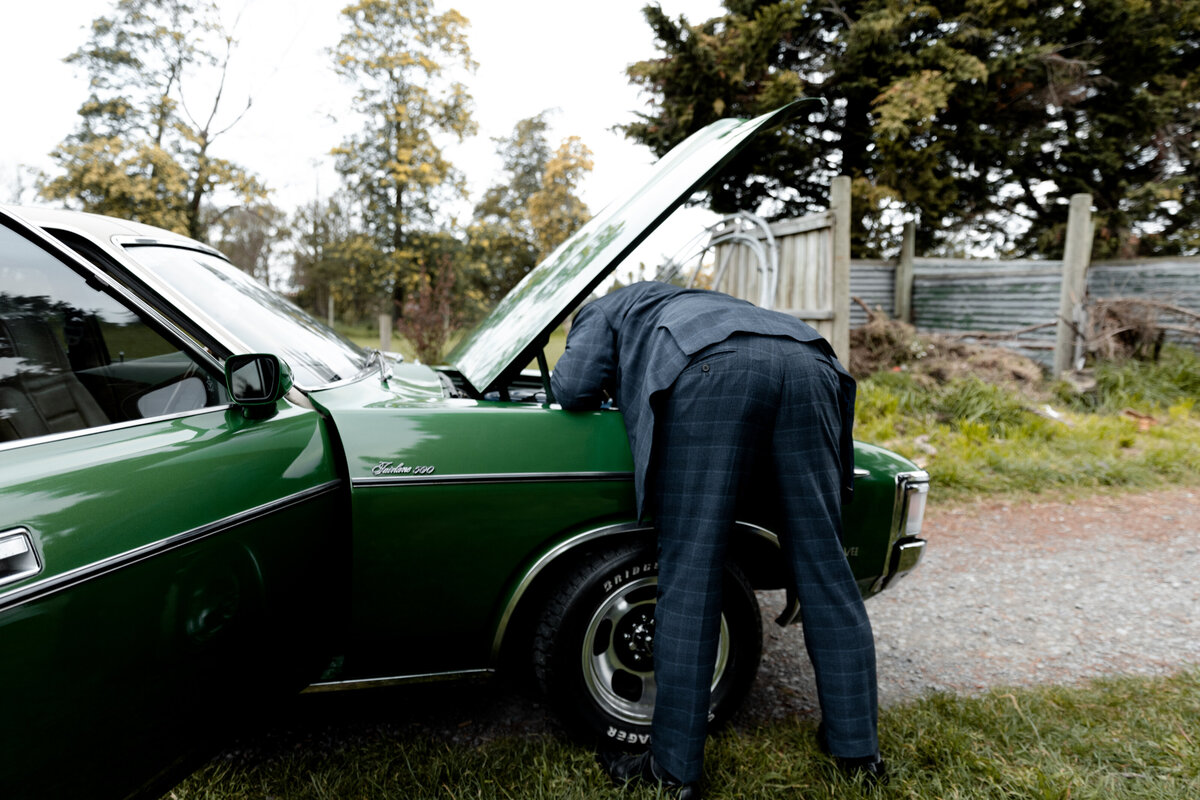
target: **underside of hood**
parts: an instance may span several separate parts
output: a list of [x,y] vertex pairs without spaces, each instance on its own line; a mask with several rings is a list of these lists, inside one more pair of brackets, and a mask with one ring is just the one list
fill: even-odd
[[709,180],[758,133],[820,101],[800,100],[753,119],[722,119],[693,134],[658,161],[645,183],[601,211],[529,273],[453,351],[448,360],[479,394],[503,383],[537,356],[553,330],[666,218]]

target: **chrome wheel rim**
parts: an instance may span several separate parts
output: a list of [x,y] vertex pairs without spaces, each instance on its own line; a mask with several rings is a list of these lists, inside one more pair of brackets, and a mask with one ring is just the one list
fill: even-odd
[[[653,613],[656,602],[657,577],[644,577],[625,584],[596,609],[587,627],[581,649],[583,677],[589,694],[605,712],[627,723],[650,726],[657,691],[653,669]],[[711,686],[715,689],[724,676],[728,664],[730,638],[726,618],[722,615],[717,657]]]

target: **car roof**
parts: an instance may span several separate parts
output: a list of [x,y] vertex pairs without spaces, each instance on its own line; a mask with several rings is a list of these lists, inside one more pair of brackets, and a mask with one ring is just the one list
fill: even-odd
[[20,206],[0,204],[5,211],[33,226],[76,231],[93,240],[107,243],[119,240],[125,243],[140,242],[192,248],[217,253],[214,248],[176,232],[134,221],[81,211],[40,206]]

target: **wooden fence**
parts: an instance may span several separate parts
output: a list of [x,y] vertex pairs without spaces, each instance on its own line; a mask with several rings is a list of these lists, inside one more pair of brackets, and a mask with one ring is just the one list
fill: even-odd
[[[746,246],[744,242],[728,241],[715,248],[714,288],[790,314],[809,323],[830,342],[844,362],[848,357],[851,320],[851,265],[849,254],[850,178],[840,177],[833,179],[830,211],[769,225],[769,229],[752,233],[755,242],[773,249],[773,253],[765,253],[757,246]],[[777,269],[771,265],[777,259]]]
[[[849,178],[836,178],[833,187],[830,211],[774,224],[757,238],[764,242],[772,239],[778,254],[777,277],[764,273],[765,256],[732,241],[715,249],[718,281],[714,288],[793,314],[815,326],[845,359],[850,328],[865,324],[868,315],[851,296],[896,318],[912,322],[919,330],[956,334],[1010,334],[998,340],[1048,365],[1056,375],[1076,365],[1082,353],[1082,334],[1090,301],[1130,297],[1172,304],[1200,314],[1200,258],[1089,262],[1092,231],[1089,194],[1072,197],[1064,259],[988,260],[915,257],[913,250],[914,229],[908,225],[897,261],[849,260]],[[764,290],[763,280],[775,281],[775,291]]]

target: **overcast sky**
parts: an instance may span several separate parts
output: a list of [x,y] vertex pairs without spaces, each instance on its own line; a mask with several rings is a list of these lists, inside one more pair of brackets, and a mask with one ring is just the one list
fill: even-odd
[[[475,197],[496,179],[500,167],[491,138],[510,134],[517,121],[552,108],[550,138],[552,148],[568,135],[578,135],[594,151],[595,169],[581,192],[595,212],[654,161],[649,151],[611,131],[613,125],[629,121],[645,101],[624,75],[628,63],[656,56],[652,35],[640,11],[646,0],[610,0],[582,3],[559,0],[449,0],[436,3],[439,10],[455,7],[470,19],[468,39],[479,70],[469,79],[480,135],[451,155],[455,164],[467,174]],[[215,154],[240,163],[264,178],[285,210],[334,190],[336,181],[329,150],[359,126],[348,107],[352,89],[333,73],[328,52],[344,29],[339,13],[346,0],[218,0],[224,21],[238,39],[227,94],[230,110],[254,100],[247,115],[217,142]],[[75,128],[77,110],[86,93],[86,79],[61,60],[85,41],[90,20],[108,12],[112,4],[98,0],[39,0],[6,4],[0,39],[5,123],[0,128],[0,201],[13,201],[21,165],[50,169],[47,153]],[[666,12],[700,22],[721,12],[718,0],[660,0]]]

